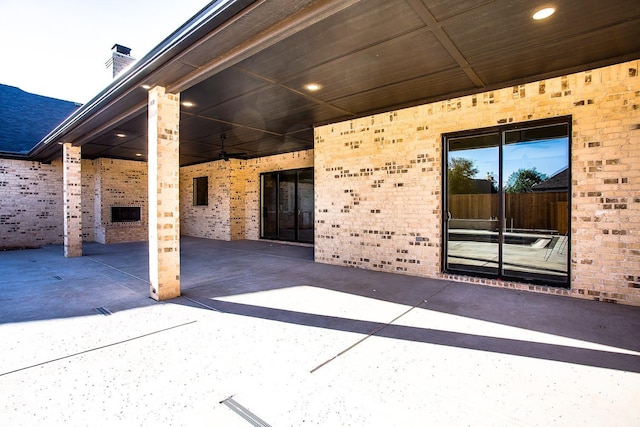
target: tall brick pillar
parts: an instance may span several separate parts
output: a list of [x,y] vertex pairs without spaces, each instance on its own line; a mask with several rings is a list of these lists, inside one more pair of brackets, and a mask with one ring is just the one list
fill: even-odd
[[81,180],[81,147],[74,147],[70,142],[63,144],[63,189],[64,205],[63,209],[64,215],[64,253],[65,257],[75,257],[82,256],[82,210],[81,195],[82,191]]
[[149,91],[148,110],[148,179],[149,251],[150,295],[153,299],[162,300],[178,297],[180,293],[180,242],[179,219],[179,121],[180,115],[179,94],[168,94],[163,87],[155,87]]

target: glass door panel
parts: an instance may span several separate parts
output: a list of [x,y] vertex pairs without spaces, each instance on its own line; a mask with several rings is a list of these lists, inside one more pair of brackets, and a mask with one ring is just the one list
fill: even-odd
[[306,242],[312,243],[314,238],[314,192],[313,169],[298,170],[267,173],[261,175],[261,238]]
[[296,202],[297,198],[296,193],[296,186],[297,172],[283,172],[279,174],[279,198],[278,202],[279,206],[279,231],[278,238],[292,241],[296,240],[296,219],[297,215]]
[[262,217],[261,226],[261,236],[265,238],[278,238],[278,215],[277,192],[277,175],[271,174],[265,174],[261,176]]
[[571,117],[509,125],[489,129],[448,135],[444,137],[447,168],[445,181],[444,238],[445,272],[473,273],[482,276],[539,283],[551,286],[569,286],[569,277],[570,135]]
[[538,280],[566,282],[568,271],[568,203],[569,181],[568,132],[566,124],[517,130],[505,132],[505,142],[503,148],[503,163],[504,219],[501,224],[503,237],[503,275],[529,280]]
[[314,238],[314,174],[313,170],[301,170],[298,175],[298,240],[302,242],[313,242]]
[[468,137],[454,138],[448,140],[447,204],[446,222],[447,235],[446,252],[447,269],[451,269],[497,275],[499,264],[498,190],[497,183],[499,168],[499,145],[500,139],[498,133]]

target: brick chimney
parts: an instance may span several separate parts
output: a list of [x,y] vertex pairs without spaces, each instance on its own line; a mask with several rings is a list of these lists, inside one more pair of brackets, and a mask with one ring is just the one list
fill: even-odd
[[112,77],[115,78],[133,62],[136,60],[130,56],[131,49],[127,47],[118,44],[114,44],[112,48],[112,56],[106,63],[106,68],[112,68]]

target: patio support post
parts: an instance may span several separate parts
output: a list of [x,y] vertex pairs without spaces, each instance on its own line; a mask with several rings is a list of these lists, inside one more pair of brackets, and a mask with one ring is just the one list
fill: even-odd
[[149,261],[150,297],[156,300],[165,300],[180,296],[180,263],[179,198],[179,139],[180,95],[165,93],[165,87],[156,86],[149,91],[148,108],[148,193]]
[[64,202],[63,206],[64,226],[64,235],[63,240],[65,257],[77,257],[82,256],[82,207],[81,162],[81,148],[73,146],[71,143],[63,143],[63,194]]

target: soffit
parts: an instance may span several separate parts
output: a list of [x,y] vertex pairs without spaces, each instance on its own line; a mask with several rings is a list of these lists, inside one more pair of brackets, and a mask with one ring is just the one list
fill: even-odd
[[[194,107],[181,107],[181,165],[219,159],[220,134],[225,134],[225,151],[248,158],[313,148],[313,126],[566,74],[640,57],[640,7],[637,0],[581,0],[556,0],[557,13],[546,21],[536,22],[530,18],[539,3],[528,0],[461,1],[433,0],[300,1],[271,0],[252,4],[232,25],[219,27],[182,50],[172,61],[144,78],[145,82],[181,89],[181,100],[193,102]],[[85,128],[75,134],[83,143],[83,157],[108,157],[144,160],[146,155],[146,92],[131,87],[130,94],[115,102],[109,110],[91,119],[104,125],[88,133]],[[322,85],[318,92],[307,92],[305,85],[312,82]],[[118,138],[115,133],[126,133],[126,138]]]

